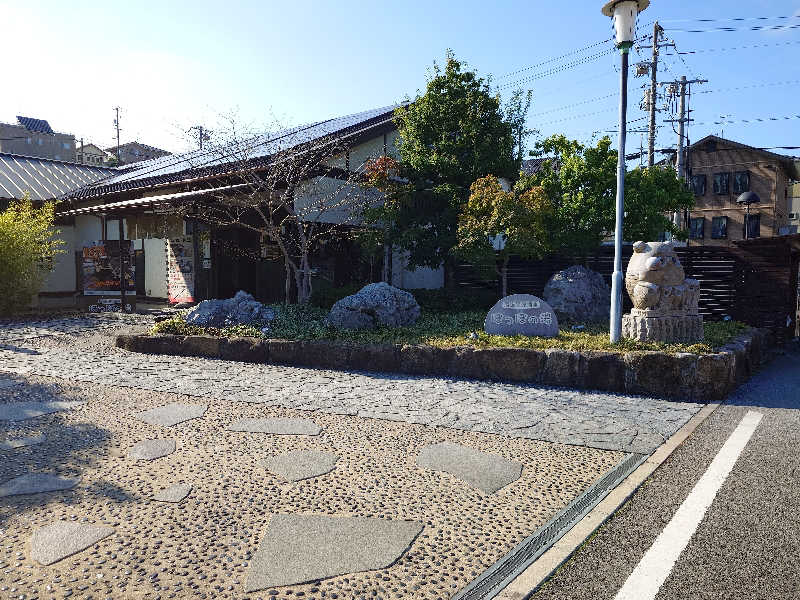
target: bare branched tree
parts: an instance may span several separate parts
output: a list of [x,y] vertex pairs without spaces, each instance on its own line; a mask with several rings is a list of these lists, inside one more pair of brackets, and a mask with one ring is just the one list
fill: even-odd
[[312,257],[321,244],[338,236],[346,235],[359,225],[364,208],[380,201],[380,193],[362,187],[363,165],[351,165],[349,151],[355,141],[352,135],[338,133],[319,136],[319,127],[297,127],[272,134],[242,136],[232,122],[225,142],[215,144],[204,153],[193,153],[191,160],[194,169],[207,169],[214,174],[214,188],[227,188],[208,196],[201,202],[183,207],[185,212],[202,221],[224,227],[236,226],[258,233],[262,242],[276,245],[284,259],[286,268],[286,297],[288,302],[290,287],[294,281],[297,303],[308,303],[312,290]]

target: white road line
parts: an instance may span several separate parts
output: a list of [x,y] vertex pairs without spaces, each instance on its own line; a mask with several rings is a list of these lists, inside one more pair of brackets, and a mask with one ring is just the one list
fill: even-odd
[[616,595],[615,600],[653,600],[673,568],[675,563],[695,532],[707,510],[763,417],[761,413],[749,411],[724,444],[704,474],[678,509],[673,517],[644,556]]

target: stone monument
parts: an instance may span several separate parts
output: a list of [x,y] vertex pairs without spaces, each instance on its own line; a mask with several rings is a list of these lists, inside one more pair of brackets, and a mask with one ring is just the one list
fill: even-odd
[[543,300],[535,296],[524,294],[514,294],[505,297],[498,301],[489,312],[485,321],[485,330],[487,334],[509,336],[520,335],[546,337],[556,337],[559,333],[558,320],[552,308]]
[[627,268],[625,282],[627,291],[634,305],[630,313],[623,316],[622,337],[643,341],[682,342],[695,342],[703,339],[703,321],[698,311],[699,281],[685,277],[685,273],[671,242],[648,242],[638,241],[633,246],[634,251]]

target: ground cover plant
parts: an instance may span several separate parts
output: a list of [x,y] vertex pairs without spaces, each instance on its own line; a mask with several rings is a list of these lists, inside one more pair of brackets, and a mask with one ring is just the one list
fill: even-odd
[[483,328],[486,311],[439,312],[425,309],[415,325],[407,327],[381,327],[371,330],[344,330],[326,326],[325,321],[328,311],[323,308],[306,305],[273,305],[277,317],[269,324],[247,326],[241,325],[224,328],[212,328],[187,325],[180,316],[155,324],[153,334],[206,335],[228,337],[253,337],[298,340],[333,340],[356,344],[417,344],[441,347],[471,346],[477,348],[489,348],[496,347],[537,349],[558,348],[577,351],[596,350],[615,352],[652,351],[707,353],[714,352],[744,331],[748,326],[734,321],[704,323],[705,339],[702,343],[689,344],[643,343],[625,339],[616,345],[610,344],[607,327],[599,325],[573,329],[570,325],[564,325],[558,337],[550,338],[515,336],[492,336],[485,333]]

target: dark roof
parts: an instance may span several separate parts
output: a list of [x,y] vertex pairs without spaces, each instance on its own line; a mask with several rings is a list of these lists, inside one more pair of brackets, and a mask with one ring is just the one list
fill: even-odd
[[31,157],[0,152],[0,198],[19,199],[28,191],[32,200],[37,201],[56,199],[81,187],[107,177],[116,172],[114,168],[93,166],[38,157]]
[[27,117],[17,116],[18,123],[30,131],[35,132],[49,134],[54,134],[54,132],[49,124],[46,120]]
[[[148,145],[141,143],[137,141],[127,142],[120,145],[120,151],[129,147],[137,147],[141,148],[146,151],[150,152],[154,152],[167,154],[171,154],[169,151]],[[105,151],[113,153],[116,152],[116,146],[113,146],[105,149],[107,150]]]
[[552,162],[556,160],[555,157],[536,157],[538,158],[524,159],[522,162],[522,172],[526,175],[532,175],[538,173],[542,168],[545,162],[550,161]]
[[222,147],[214,147],[146,160],[121,167],[116,175],[75,191],[70,197],[76,198],[95,197],[113,193],[171,183],[192,181],[198,179],[230,174],[232,165],[240,164],[244,155],[248,160],[264,162],[273,155],[291,148],[333,136],[350,136],[392,122],[394,110],[400,105],[393,105],[355,114],[291,128],[271,133],[265,133]]
[[780,163],[781,163],[791,178],[796,180],[800,178],[800,167],[796,157],[779,154],[728,139],[722,138],[715,135],[711,134],[695,142],[688,147],[693,150],[711,141],[718,142],[732,147],[759,153]]

